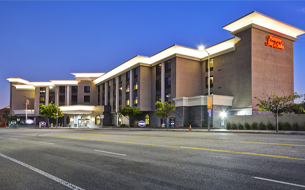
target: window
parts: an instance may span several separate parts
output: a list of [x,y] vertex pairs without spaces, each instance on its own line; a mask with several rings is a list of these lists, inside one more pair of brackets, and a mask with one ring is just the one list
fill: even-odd
[[[214,87],[213,86],[213,76],[210,76],[210,88]],[[206,88],[208,88],[208,77],[206,77]]]
[[84,102],[90,102],[90,96],[84,96]]
[[[213,59],[210,59],[210,71],[213,71]],[[208,72],[208,61],[206,61],[206,72]]]
[[126,80],[129,80],[130,76],[130,72],[127,72],[126,75]]
[[171,93],[169,93],[165,95],[165,101],[167,101],[171,100]]
[[116,82],[116,78],[113,79],[113,83],[115,86]]
[[137,105],[138,101],[137,95],[136,97],[135,95],[134,101],[134,105]]
[[138,75],[138,67],[134,69],[134,77],[137,77]]
[[45,97],[43,96],[40,97],[40,102],[44,102],[45,101]]
[[161,64],[158,64],[156,67],[156,73],[157,77],[159,75],[161,75]]
[[161,101],[161,95],[156,95],[156,101]]
[[65,86],[59,86],[59,93],[65,93]]
[[138,88],[138,82],[135,82],[134,85],[134,90],[137,90]]
[[119,77],[119,81],[121,84],[122,80],[122,75],[120,75]]
[[59,102],[65,102],[65,96],[60,95],[59,98]]
[[156,83],[156,91],[160,91],[161,89],[161,80],[157,80]]
[[171,86],[171,77],[167,77],[166,80],[166,84],[167,88],[169,86]]
[[108,87],[109,89],[111,85],[111,81],[108,81]]
[[98,125],[102,124],[101,123],[101,119],[100,116],[96,116],[95,120],[95,124]]
[[129,86],[128,84],[126,87],[126,92],[129,92],[130,91]]
[[145,124],[148,125],[149,125],[149,117],[148,113],[145,117]]
[[130,99],[126,100],[126,106],[129,106],[130,104],[130,100],[128,100]]
[[90,86],[84,86],[84,93],[90,93]]
[[46,91],[46,87],[40,87],[40,93],[45,93]]
[[73,105],[77,104],[77,95],[72,95],[71,104]]
[[77,93],[78,91],[78,86],[72,86],[72,93]]
[[171,60],[169,60],[165,62],[165,71],[168,72],[171,70]]

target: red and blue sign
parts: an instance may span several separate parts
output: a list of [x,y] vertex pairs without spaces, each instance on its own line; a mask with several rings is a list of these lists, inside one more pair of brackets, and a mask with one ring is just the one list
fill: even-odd
[[30,119],[26,119],[28,120],[25,120],[25,123],[30,125],[34,123],[34,120]]
[[138,122],[138,126],[141,127],[145,127],[146,125],[145,121],[142,120]]
[[46,122],[42,121],[38,123],[40,124],[38,125],[45,126],[46,124]]

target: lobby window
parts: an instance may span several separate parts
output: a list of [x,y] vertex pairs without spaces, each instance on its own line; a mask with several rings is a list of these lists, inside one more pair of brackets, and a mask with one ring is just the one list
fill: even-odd
[[72,105],[76,105],[77,103],[77,95],[72,95],[71,102]]
[[138,82],[135,82],[134,85],[134,90],[137,90],[138,88]]
[[126,84],[126,92],[129,92],[130,91],[129,87],[129,83],[127,86]]
[[84,91],[85,93],[89,93],[90,91],[90,86],[84,86]]
[[84,96],[84,102],[90,102],[90,96]]
[[[211,76],[210,79],[210,88],[214,87],[213,86],[213,76]],[[208,77],[206,77],[206,88],[208,88]]]
[[134,77],[135,79],[138,75],[138,67],[134,69]]
[[170,87],[171,85],[171,77],[167,77],[165,81],[166,81],[166,87]]
[[101,123],[101,119],[100,116],[96,116],[95,120],[95,124],[98,125],[102,124]]
[[161,75],[161,64],[158,64],[156,67],[156,74],[157,76]]
[[129,80],[130,78],[130,72],[127,72],[126,75],[126,80]]
[[171,70],[171,60],[169,60],[165,62],[165,72],[170,72]]
[[[213,71],[213,59],[210,59],[210,71]],[[206,72],[208,72],[208,61],[206,61]]]
[[165,96],[165,101],[167,101],[171,100],[171,93],[167,93]]
[[78,86],[72,86],[72,93],[77,93],[78,91]]

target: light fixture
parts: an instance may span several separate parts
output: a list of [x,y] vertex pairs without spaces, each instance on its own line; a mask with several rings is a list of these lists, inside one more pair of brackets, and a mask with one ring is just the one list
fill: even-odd
[[202,51],[203,50],[206,48],[202,45],[199,45],[198,48],[198,50]]
[[227,116],[227,113],[223,112],[221,112],[220,115],[223,119],[224,118]]

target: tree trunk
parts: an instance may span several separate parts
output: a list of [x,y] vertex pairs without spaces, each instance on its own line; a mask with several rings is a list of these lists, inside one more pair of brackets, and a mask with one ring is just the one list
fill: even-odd
[[278,132],[278,111],[277,109],[276,118],[276,132]]

